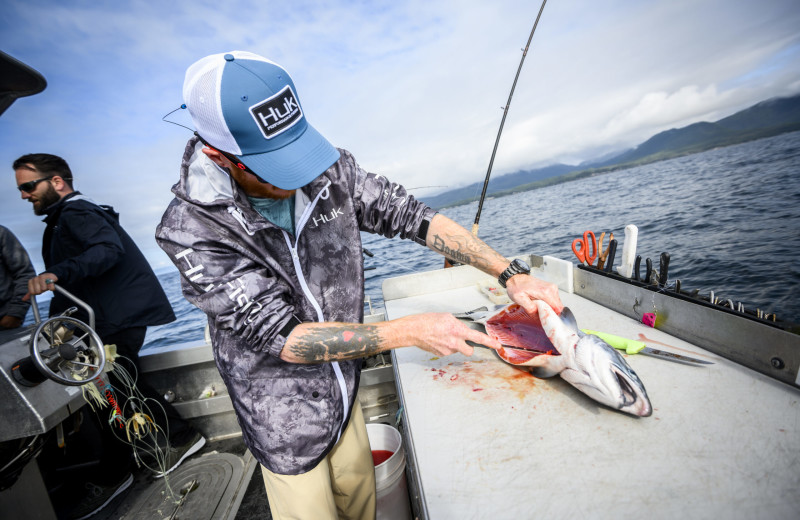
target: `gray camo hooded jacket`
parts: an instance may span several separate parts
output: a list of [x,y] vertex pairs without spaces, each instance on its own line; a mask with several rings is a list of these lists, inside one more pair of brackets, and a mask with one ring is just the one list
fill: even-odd
[[362,360],[315,364],[290,364],[279,357],[293,323],[327,321],[359,323],[363,320],[364,280],[360,231],[412,239],[422,244],[435,211],[407,194],[404,188],[359,167],[351,153],[340,149],[340,159],[316,179],[295,193],[295,237],[260,216],[230,177],[201,152],[202,146],[195,136],[188,142],[182,162],[180,181],[173,188],[175,197],[165,212],[155,234],[159,244],[180,271],[184,297],[207,314],[216,364],[229,392],[247,446],[261,464],[278,474],[299,474],[311,470],[334,447],[350,416],[358,387]]
[[0,225],[0,317],[9,316],[24,319],[30,306],[30,302],[21,300],[27,292],[27,281],[37,275],[31,263],[28,253],[15,235],[6,227]]

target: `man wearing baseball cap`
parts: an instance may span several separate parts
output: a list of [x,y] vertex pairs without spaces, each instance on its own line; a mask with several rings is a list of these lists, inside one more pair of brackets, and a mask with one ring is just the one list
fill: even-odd
[[349,151],[335,148],[309,124],[293,80],[281,66],[249,52],[235,51],[205,57],[188,68],[182,93],[197,132],[185,148],[179,182],[172,188],[175,195],[156,231],[157,240],[181,272],[184,296],[208,315],[216,363],[229,391],[246,444],[261,465],[273,517],[278,518],[374,518],[376,498],[373,463],[357,393],[362,358],[395,348],[415,346],[439,356],[457,353],[472,355],[468,340],[499,348],[497,340],[465,326],[448,313],[427,313],[371,324],[363,324],[364,278],[360,231],[413,240],[453,259],[500,278],[514,301],[533,311],[532,299],[543,299],[559,313],[562,308],[556,286],[529,276],[523,263],[509,261],[448,218],[435,212],[386,178],[363,170]]

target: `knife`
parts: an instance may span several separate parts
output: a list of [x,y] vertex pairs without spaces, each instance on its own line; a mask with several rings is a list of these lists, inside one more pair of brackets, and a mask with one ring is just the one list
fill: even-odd
[[641,255],[637,255],[635,259],[633,270],[632,280],[636,281],[640,281],[640,266],[642,258]]
[[612,238],[610,241],[609,246],[608,256],[606,262],[607,262],[605,266],[604,271],[609,273],[612,272],[612,268],[615,258],[617,246],[617,240]]
[[[502,347],[505,349],[520,350],[518,351],[532,352],[540,354],[543,354],[543,352],[529,348],[507,345],[502,343]],[[473,347],[479,347],[495,351],[497,350],[493,348],[479,343],[474,342],[470,340],[466,340],[467,344]]]
[[584,333],[594,335],[598,337],[616,349],[623,350],[629,355],[636,354],[643,354],[675,362],[687,364],[694,366],[709,364],[714,364],[713,362],[702,360],[657,349],[647,347],[645,343],[640,341],[629,339],[609,334],[585,329],[581,329]]
[[660,258],[658,284],[661,287],[665,287],[668,279],[668,273],[670,257],[669,253],[665,252],[662,252]]

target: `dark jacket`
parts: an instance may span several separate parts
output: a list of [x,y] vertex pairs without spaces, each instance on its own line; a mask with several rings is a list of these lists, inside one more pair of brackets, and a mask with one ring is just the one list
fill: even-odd
[[[42,252],[46,270],[58,276],[57,283],[91,306],[95,314],[97,332],[101,338],[127,328],[164,324],[175,320],[175,316],[166,296],[152,269],[135,243],[119,224],[118,215],[111,207],[99,205],[74,191],[46,210],[46,228],[43,239]],[[75,304],[57,291],[51,301],[50,313],[52,317]],[[88,323],[88,316],[80,308],[77,318]]]
[[27,293],[27,282],[35,276],[35,271],[25,249],[13,233],[5,227],[0,226],[0,318],[4,316],[11,316],[24,319],[31,303],[27,301],[22,301],[22,297]]
[[383,177],[363,171],[349,152],[340,149],[340,161],[296,193],[294,237],[261,216],[229,177],[200,152],[201,145],[193,138],[185,148],[180,181],[173,188],[175,196],[156,231],[157,241],[181,272],[184,296],[208,315],[215,360],[234,406],[246,445],[261,464],[278,474],[300,474],[312,469],[333,448],[347,423],[356,398],[362,360],[314,364],[291,364],[279,358],[288,333],[285,328],[295,317],[301,322],[335,321],[361,323],[364,309],[364,276],[360,230],[424,242],[424,232],[435,212]]

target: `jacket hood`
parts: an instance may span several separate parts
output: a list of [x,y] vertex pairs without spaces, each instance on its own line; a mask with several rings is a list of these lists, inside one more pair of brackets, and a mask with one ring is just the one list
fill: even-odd
[[200,204],[212,204],[220,201],[234,199],[236,187],[235,183],[228,173],[215,163],[202,152],[203,143],[194,135],[186,145],[181,165],[180,180],[172,189],[173,193],[179,198]]
[[[234,213],[231,208],[237,207],[236,212],[250,221],[254,219],[256,214],[245,193],[241,191],[238,185],[226,170],[220,167],[201,151],[205,145],[194,135],[187,143],[182,160],[179,182],[173,186],[172,191],[179,198],[195,204],[204,205],[227,205],[229,212]],[[297,201],[295,211],[298,218],[302,210],[319,191],[326,188],[331,183],[323,174],[303,188],[296,190]]]

